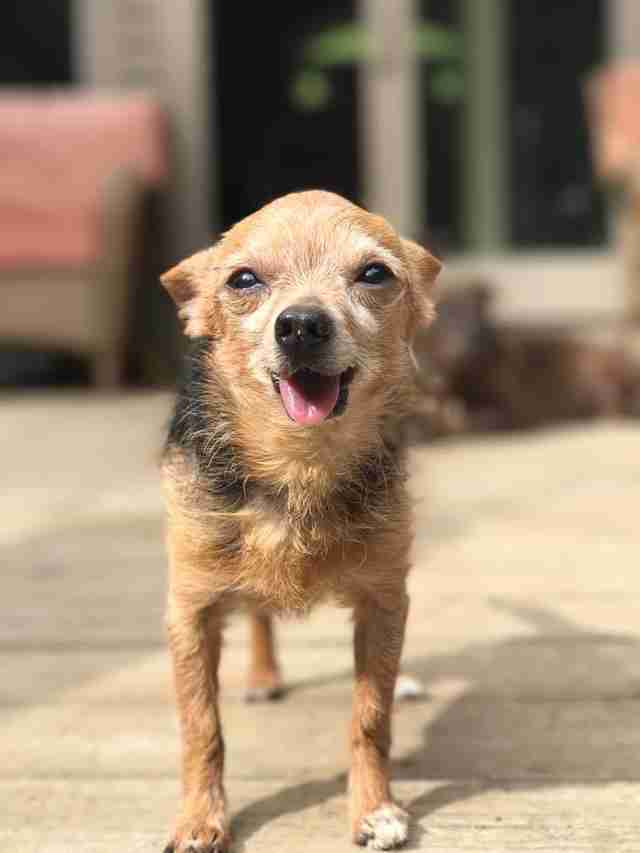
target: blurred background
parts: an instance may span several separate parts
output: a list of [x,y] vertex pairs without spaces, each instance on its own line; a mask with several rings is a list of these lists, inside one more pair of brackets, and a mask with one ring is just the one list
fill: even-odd
[[[12,388],[75,385],[94,387],[171,385],[181,350],[172,310],[156,281],[159,273],[271,198],[295,189],[324,186],[383,213],[404,233],[425,242],[448,262],[440,292],[459,284],[485,288],[481,320],[593,333],[630,318],[637,300],[633,252],[623,236],[635,227],[637,167],[640,133],[623,104],[640,93],[640,74],[631,60],[640,49],[640,11],[634,0],[583,0],[578,4],[508,0],[339,0],[268,6],[210,0],[10,0],[5,6],[0,55],[0,279],[3,295],[0,322],[0,386]],[[454,310],[453,324],[468,344],[473,333]]]

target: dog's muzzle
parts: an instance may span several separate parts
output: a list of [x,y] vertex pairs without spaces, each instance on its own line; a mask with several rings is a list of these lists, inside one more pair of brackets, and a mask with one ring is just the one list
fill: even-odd
[[272,375],[274,385],[280,396],[286,412],[290,419],[301,425],[314,425],[342,412],[347,402],[348,386],[353,374],[352,368],[335,375],[323,366],[328,358],[335,336],[335,325],[331,316],[321,308],[315,306],[293,305],[282,311],[276,319],[274,331],[278,347],[286,359],[287,369]]

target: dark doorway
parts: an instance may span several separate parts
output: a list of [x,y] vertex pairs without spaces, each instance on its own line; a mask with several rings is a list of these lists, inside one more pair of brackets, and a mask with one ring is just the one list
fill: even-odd
[[243,0],[212,2],[214,17],[212,55],[216,57],[215,111],[218,125],[218,167],[217,184],[221,189],[218,201],[223,227],[227,227],[276,196],[295,190],[317,187],[336,191],[358,202],[360,194],[357,155],[356,102],[356,72],[354,63],[335,64],[310,80],[321,86],[323,79],[331,91],[321,105],[314,108],[301,106],[295,96],[295,84],[307,63],[310,38],[354,22],[354,0],[325,0],[296,4],[282,3],[258,4]]
[[[424,184],[422,189],[424,204],[422,218],[428,227],[424,240],[442,254],[463,248],[462,184],[461,143],[464,99],[463,92],[442,92],[442,84],[453,79],[461,85],[463,80],[463,63],[454,59],[441,59],[429,62],[423,59],[420,65],[420,95],[423,101],[421,134],[426,146],[426,163],[423,169]],[[461,36],[461,13],[459,0],[422,0],[418,7],[421,16],[420,23],[429,25],[456,38]]]
[[603,203],[594,184],[583,95],[584,76],[604,59],[605,3],[601,0],[582,0],[578,3],[560,3],[555,0],[513,0],[509,5],[508,35],[510,64],[511,202],[512,241],[517,246],[551,245],[584,246],[601,244],[605,237],[605,220]]
[[7,2],[3,5],[2,26],[0,30],[0,86],[37,85],[61,85],[70,83],[72,75],[71,62],[71,0],[18,0],[18,2]]

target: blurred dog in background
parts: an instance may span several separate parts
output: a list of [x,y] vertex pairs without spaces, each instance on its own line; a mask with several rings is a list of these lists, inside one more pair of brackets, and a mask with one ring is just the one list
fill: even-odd
[[599,343],[577,333],[556,328],[506,325],[499,325],[492,316],[493,292],[486,282],[474,281],[443,293],[437,303],[437,318],[433,325],[418,334],[415,346],[419,367],[418,378],[421,394],[407,425],[411,441],[422,441],[465,432],[496,430],[518,430],[569,421],[611,416],[640,416],[640,360],[626,344]]

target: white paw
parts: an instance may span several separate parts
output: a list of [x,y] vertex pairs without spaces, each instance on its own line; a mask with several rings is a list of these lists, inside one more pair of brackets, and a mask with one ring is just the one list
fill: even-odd
[[249,687],[245,693],[245,701],[249,703],[257,703],[277,701],[283,698],[285,691],[284,687],[279,685],[271,686],[259,686]]
[[421,682],[412,676],[404,674],[400,674],[397,679],[394,692],[394,696],[397,701],[415,700],[421,698],[425,695],[425,690]]
[[356,842],[361,845],[365,845],[378,850],[387,850],[401,846],[406,842],[408,835],[408,828],[409,816],[404,810],[392,803],[388,803],[381,806],[373,812],[361,819],[356,838]]

